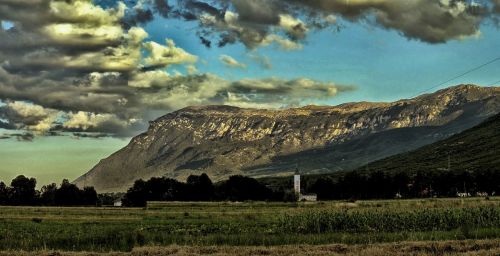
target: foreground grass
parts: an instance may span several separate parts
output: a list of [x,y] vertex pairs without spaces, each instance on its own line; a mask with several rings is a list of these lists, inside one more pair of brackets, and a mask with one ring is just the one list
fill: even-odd
[[303,244],[314,245],[338,243],[347,244],[363,244],[404,241],[424,241],[482,239],[500,239],[500,198],[486,200],[482,198],[453,199],[400,200],[300,203],[274,203],[256,202],[236,203],[220,202],[214,203],[166,202],[152,202],[145,208],[68,208],[46,207],[0,207],[0,250],[20,250],[33,251],[48,250],[105,252],[112,251],[130,251],[134,248],[146,246],[190,245],[199,246],[263,246]]
[[354,255],[387,256],[420,255],[418,256],[431,255],[461,255],[465,256],[480,255],[500,255],[500,240],[495,239],[491,240],[475,240],[453,241],[425,242],[410,242],[388,243],[365,245],[350,245],[340,244],[318,245],[298,245],[276,246],[184,246],[174,245],[162,247],[141,247],[135,248],[130,252],[113,252],[105,253],[83,252],[41,251],[32,252],[18,251],[0,251],[0,256],[33,256],[37,255],[44,256],[138,256],[146,255],[151,256],[177,255],[182,256],[196,256],[203,255],[226,256],[277,255],[277,256],[300,255],[312,256],[315,255]]

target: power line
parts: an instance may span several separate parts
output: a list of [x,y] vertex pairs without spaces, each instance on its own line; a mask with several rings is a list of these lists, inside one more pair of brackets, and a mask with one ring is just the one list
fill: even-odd
[[492,86],[498,84],[500,84],[500,80],[497,81],[487,85],[488,86]]
[[464,72],[445,81],[441,83],[427,89],[423,91],[416,95],[412,96],[412,98],[418,96],[431,90],[441,86],[447,83],[464,76],[475,71],[480,69],[488,65],[500,60],[500,57],[498,57],[494,59],[475,67]]

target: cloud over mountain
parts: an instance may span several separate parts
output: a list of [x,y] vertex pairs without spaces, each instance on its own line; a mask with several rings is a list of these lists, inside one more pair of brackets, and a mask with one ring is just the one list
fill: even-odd
[[[90,0],[4,0],[0,5],[0,19],[12,23],[10,27],[0,26],[0,119],[2,128],[22,130],[39,135],[50,135],[60,132],[107,134],[113,136],[132,136],[147,126],[148,119],[188,105],[213,104],[227,104],[263,107],[282,107],[334,96],[338,92],[345,91],[352,87],[305,79],[293,80],[270,79],[235,81],[230,81],[211,74],[198,74],[195,65],[199,58],[178,46],[171,40],[166,38],[163,44],[150,40],[148,33],[136,24],[151,20],[154,11],[147,11],[146,6],[154,6],[155,13],[166,14],[172,10],[166,1],[143,1],[131,8],[120,2],[109,1],[108,5],[98,5]],[[220,31],[225,31],[230,26],[232,30],[251,35],[242,31],[248,29],[241,22],[246,20],[253,21],[252,14],[244,14],[240,20],[236,13],[226,13],[227,19],[223,21],[214,8],[196,1],[185,1],[185,7],[190,6],[201,15],[199,21],[214,22],[213,27],[220,26]],[[255,44],[278,42],[285,48],[299,47],[290,39],[270,35],[261,40],[256,38]],[[294,24],[303,24],[292,17],[287,17],[282,26],[297,38],[302,37],[302,28],[295,28]],[[166,69],[173,65],[184,65],[190,74],[186,75],[172,74]],[[241,0],[242,9],[246,4]]]
[[[400,1],[378,0],[312,0],[308,1],[290,0],[213,0],[207,1],[185,0],[170,1],[162,0],[140,0],[132,4],[105,0],[4,0],[0,5],[0,21],[9,21],[9,26],[0,25],[0,127],[23,130],[39,134],[50,134],[56,132],[91,132],[116,136],[130,136],[144,129],[150,119],[188,105],[228,104],[246,107],[278,108],[305,104],[334,97],[339,93],[354,90],[354,86],[304,78],[289,79],[271,78],[230,80],[211,74],[200,74],[195,67],[200,58],[177,45],[173,40],[166,38],[160,41],[153,41],[145,30],[139,26],[158,16],[195,22],[197,34],[206,46],[242,43],[248,50],[272,44],[283,50],[301,50],[311,31],[339,27],[341,23],[358,22],[399,32],[403,36],[429,43],[439,43],[478,35],[480,26],[488,19],[498,17],[500,3],[496,0],[481,5],[462,0],[418,0]],[[250,50],[249,57],[264,68],[271,68],[270,59]],[[243,68],[247,66],[228,55],[223,55],[219,58],[226,66]],[[182,75],[168,68],[183,66],[188,74]]]

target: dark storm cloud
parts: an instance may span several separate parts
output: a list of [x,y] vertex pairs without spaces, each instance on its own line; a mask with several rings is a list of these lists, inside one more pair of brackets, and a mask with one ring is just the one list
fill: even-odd
[[218,17],[223,17],[225,11],[224,8],[218,8],[211,5],[207,3],[194,0],[186,0],[182,1],[183,0],[179,1],[184,8],[184,11],[187,12],[191,13],[192,16],[196,16],[196,17],[203,13],[205,13]]
[[129,13],[122,21],[122,22],[125,28],[130,28],[139,24],[144,24],[154,20],[154,13],[150,9],[146,9],[136,8],[133,12]]
[[314,13],[333,14],[353,22],[366,21],[373,23],[384,28],[398,31],[406,37],[419,40],[430,43],[442,43],[452,39],[459,39],[464,37],[476,35],[479,31],[479,27],[482,21],[487,18],[489,12],[486,6],[481,6],[467,1],[455,0],[445,0],[441,1],[429,0],[413,0],[403,1],[381,0],[363,0],[355,1],[333,0],[311,0],[307,1],[291,0],[289,2],[296,6],[301,6]]
[[[234,43],[239,41],[245,44],[249,48],[254,48],[262,44],[267,44],[271,43],[269,38],[266,42],[266,36],[269,34],[270,26],[279,25],[280,20],[279,13],[278,1],[261,0],[255,1],[207,1],[185,0],[179,0],[166,9],[161,7],[156,0],[143,0],[134,8],[138,13],[150,10],[166,18],[181,19],[188,21],[197,20],[200,24],[199,29],[197,33],[200,38],[203,38],[202,43],[207,47],[212,44],[211,40],[216,40],[219,47]],[[235,11],[239,15],[233,19],[228,21],[229,15]],[[208,38],[215,35],[216,38]]]
[[[35,10],[45,10],[49,8],[50,0],[3,0],[0,5],[0,17],[4,20],[16,21],[17,20],[23,20],[23,29],[29,30],[34,27],[38,27],[50,21],[50,15],[46,14],[39,13]],[[34,11],[26,11],[30,9]]]
[[339,15],[347,19],[355,22],[373,17],[375,24],[388,29],[393,29],[398,31],[403,35],[409,38],[431,43],[442,43],[452,39],[475,35],[479,30],[479,26],[483,20],[487,17],[487,7],[483,7],[467,3],[466,1],[440,1],[420,0],[400,1],[376,0],[354,1],[353,2],[336,0],[329,1],[319,0],[303,1],[293,0],[298,4],[305,6],[311,9]]
[[[116,112],[122,108],[124,98],[134,93],[132,89],[122,85],[111,86],[105,83],[106,86],[92,86],[92,78],[88,76],[81,79],[74,77],[66,78],[58,80],[52,80],[42,76],[27,77],[23,75],[17,75],[11,74],[0,68],[0,97],[15,100],[24,100],[38,104],[48,108],[59,109],[65,111],[82,111],[111,113]],[[102,78],[103,82],[109,79]],[[111,75],[105,74],[104,78]],[[101,80],[99,79],[98,83],[101,84]]]
[[[159,13],[170,18],[179,18],[187,20],[198,20],[200,24],[198,33],[208,40],[209,35],[215,36],[219,46],[240,42],[249,48],[253,48],[274,42],[283,45],[287,39],[297,43],[305,38],[309,29],[325,29],[330,28],[339,29],[342,25],[337,23],[336,16],[350,22],[364,22],[387,29],[399,31],[405,37],[429,43],[442,43],[452,40],[478,35],[480,25],[490,17],[497,19],[497,15],[500,11],[500,4],[498,0],[490,0],[492,7],[463,0],[411,0],[405,1],[383,0],[358,0],[354,1],[336,0],[228,0],[210,1],[178,0],[168,8],[168,13],[155,3],[148,5]],[[280,34],[287,35],[286,39],[273,40]],[[290,23],[294,18],[296,23]]]
[[274,25],[278,25],[280,21],[279,15],[285,7],[285,6],[280,5],[280,2],[272,0],[256,0],[252,1],[242,0],[233,0],[232,3],[236,12],[239,14],[239,20],[242,22],[257,24]]

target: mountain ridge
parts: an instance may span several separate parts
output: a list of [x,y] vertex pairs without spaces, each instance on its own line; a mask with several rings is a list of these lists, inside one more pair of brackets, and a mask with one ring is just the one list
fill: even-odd
[[[187,107],[167,114],[151,122],[148,131],[133,138],[127,146],[101,161],[91,170],[74,182],[79,185],[94,185],[98,191],[124,191],[138,178],[147,179],[154,176],[166,176],[182,180],[190,174],[207,173],[216,181],[237,173],[257,177],[289,174],[293,166],[299,164],[304,172],[316,172],[319,166],[324,166],[326,172],[341,169],[352,169],[372,161],[419,147],[450,136],[471,127],[492,115],[500,112],[500,87],[481,87],[473,85],[459,85],[409,99],[392,102],[362,102],[346,103],[335,106],[307,106],[282,110],[248,109],[230,106],[201,106]],[[373,142],[365,146],[368,140]],[[308,154],[315,150],[320,150],[312,154]]]

